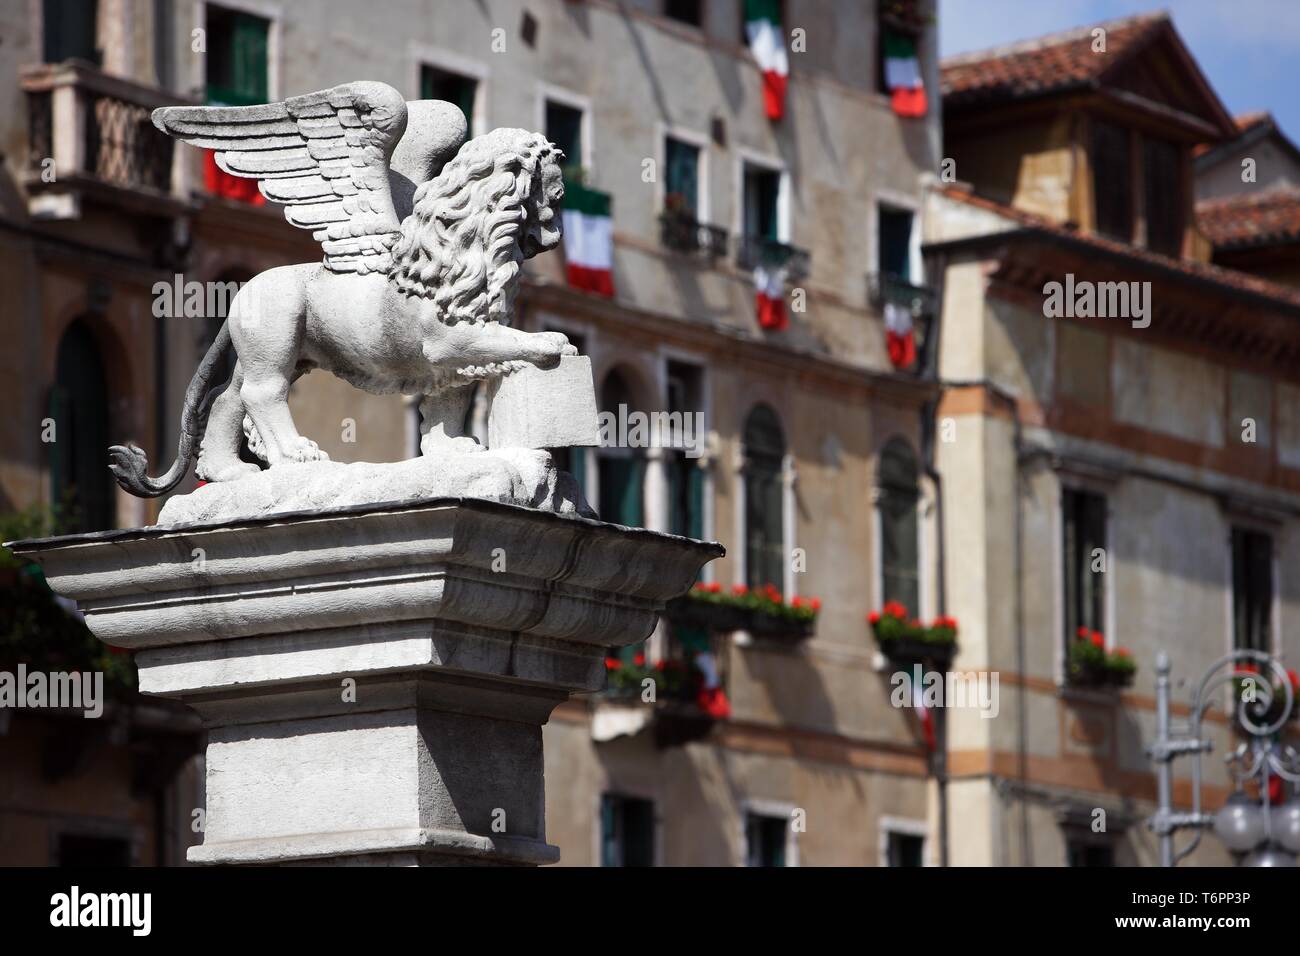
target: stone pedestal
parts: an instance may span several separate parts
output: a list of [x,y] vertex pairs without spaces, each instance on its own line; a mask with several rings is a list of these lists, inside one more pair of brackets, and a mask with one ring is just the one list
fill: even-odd
[[665,602],[687,590],[703,564],[722,553],[721,546],[487,501],[439,499],[408,504],[278,516],[219,525],[192,525],[73,536],[17,543],[12,550],[41,564],[54,590],[76,600],[99,639],[135,651],[142,692],[183,701],[199,713],[209,731],[205,841],[189,857],[201,863],[434,864],[542,864],[558,860],[559,849],[546,843],[541,726],[556,705],[571,695],[603,688],[605,649],[645,639]]

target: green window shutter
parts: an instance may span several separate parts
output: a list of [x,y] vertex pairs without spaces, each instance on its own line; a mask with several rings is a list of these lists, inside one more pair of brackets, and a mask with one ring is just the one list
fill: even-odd
[[43,52],[45,63],[56,63],[71,59],[80,59],[98,65],[101,58],[96,46],[97,0],[43,0]]
[[1238,649],[1251,649],[1269,652],[1271,643],[1271,612],[1273,600],[1272,538],[1266,534],[1234,527],[1231,534],[1233,581],[1233,607],[1234,647]]
[[1081,627],[1090,631],[1105,631],[1105,573],[1093,570],[1094,550],[1106,550],[1106,500],[1104,496],[1066,488],[1062,493],[1063,511],[1063,564],[1065,576],[1064,586],[1066,602],[1065,637],[1067,648]]
[[687,458],[687,517],[685,534],[691,538],[702,539],[704,535],[704,471],[694,462]]
[[884,490],[881,497],[880,512],[882,522],[881,533],[881,551],[884,600],[901,602],[912,616],[919,616],[918,539],[917,497],[902,490]]
[[477,83],[473,78],[427,66],[421,69],[420,94],[421,98],[451,102],[459,108],[465,117],[467,126],[467,138],[474,137],[473,114]]
[[600,458],[600,513],[602,519],[631,527],[639,527],[642,523],[642,482],[643,460],[639,458],[607,455]]
[[911,240],[913,228],[913,214],[909,211],[878,207],[878,231],[879,237],[878,268],[882,274],[896,276],[906,281],[910,281]]
[[615,867],[620,865],[618,854],[617,801],[612,795],[604,794],[601,801],[601,865],[605,867]]
[[669,137],[666,141],[666,195],[680,195],[683,207],[693,215],[698,215],[698,200],[699,186],[698,181],[699,151],[697,147]]
[[208,21],[208,62],[207,95],[209,102],[235,106],[264,104],[269,99],[268,70],[268,41],[270,21],[249,14],[210,7]]

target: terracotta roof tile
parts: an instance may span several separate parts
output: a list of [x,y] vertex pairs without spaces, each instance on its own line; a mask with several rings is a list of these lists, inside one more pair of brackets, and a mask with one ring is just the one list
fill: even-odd
[[1199,202],[1196,207],[1197,220],[1201,229],[1216,248],[1270,245],[1300,241],[1300,189],[1277,189],[1265,192]]
[[[1169,22],[1168,14],[1161,12],[1105,22],[1007,46],[951,57],[941,62],[941,81],[945,102],[957,104],[970,100],[1031,95],[1066,89],[1095,80],[1126,51],[1142,43]],[[1093,53],[1093,31],[1099,28],[1106,30],[1106,56]]]
[[1279,284],[1239,271],[1199,261],[1171,257],[1115,240],[1065,227],[1040,216],[1006,206],[989,199],[977,196],[960,187],[948,186],[941,189],[942,194],[957,201],[995,213],[1029,228],[1045,233],[1067,237],[1084,245],[1151,265],[1181,273],[1189,278],[1213,282],[1229,289],[1269,298],[1292,308],[1300,307],[1300,290]]

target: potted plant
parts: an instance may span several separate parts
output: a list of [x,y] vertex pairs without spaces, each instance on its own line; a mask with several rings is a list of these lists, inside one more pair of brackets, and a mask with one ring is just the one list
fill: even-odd
[[1080,626],[1069,650],[1068,668],[1069,682],[1074,686],[1095,688],[1126,687],[1132,684],[1137,670],[1136,663],[1127,649],[1120,647],[1107,652],[1103,633],[1099,631],[1092,631]]
[[925,663],[945,668],[949,665],[957,649],[958,623],[953,617],[940,616],[927,625],[917,618],[910,617],[907,608],[898,601],[890,601],[878,612],[871,612],[867,619],[882,653],[898,664]]
[[716,582],[696,584],[688,594],[669,603],[665,613],[667,617],[678,623],[720,631],[748,630],[756,636],[798,640],[812,635],[821,606],[820,599],[796,596],[787,604],[773,584],[751,589],[744,585],[736,585],[727,591]]

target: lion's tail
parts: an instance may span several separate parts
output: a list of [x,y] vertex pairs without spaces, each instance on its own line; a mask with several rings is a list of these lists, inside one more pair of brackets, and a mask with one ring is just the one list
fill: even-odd
[[224,322],[187,388],[182,411],[180,435],[176,460],[167,472],[155,479],[148,476],[148,461],[146,453],[135,445],[116,445],[109,448],[110,469],[120,487],[139,497],[157,497],[170,491],[182,481],[196,456],[198,445],[205,431],[210,410],[217,393],[211,380],[232,346],[227,322]]

